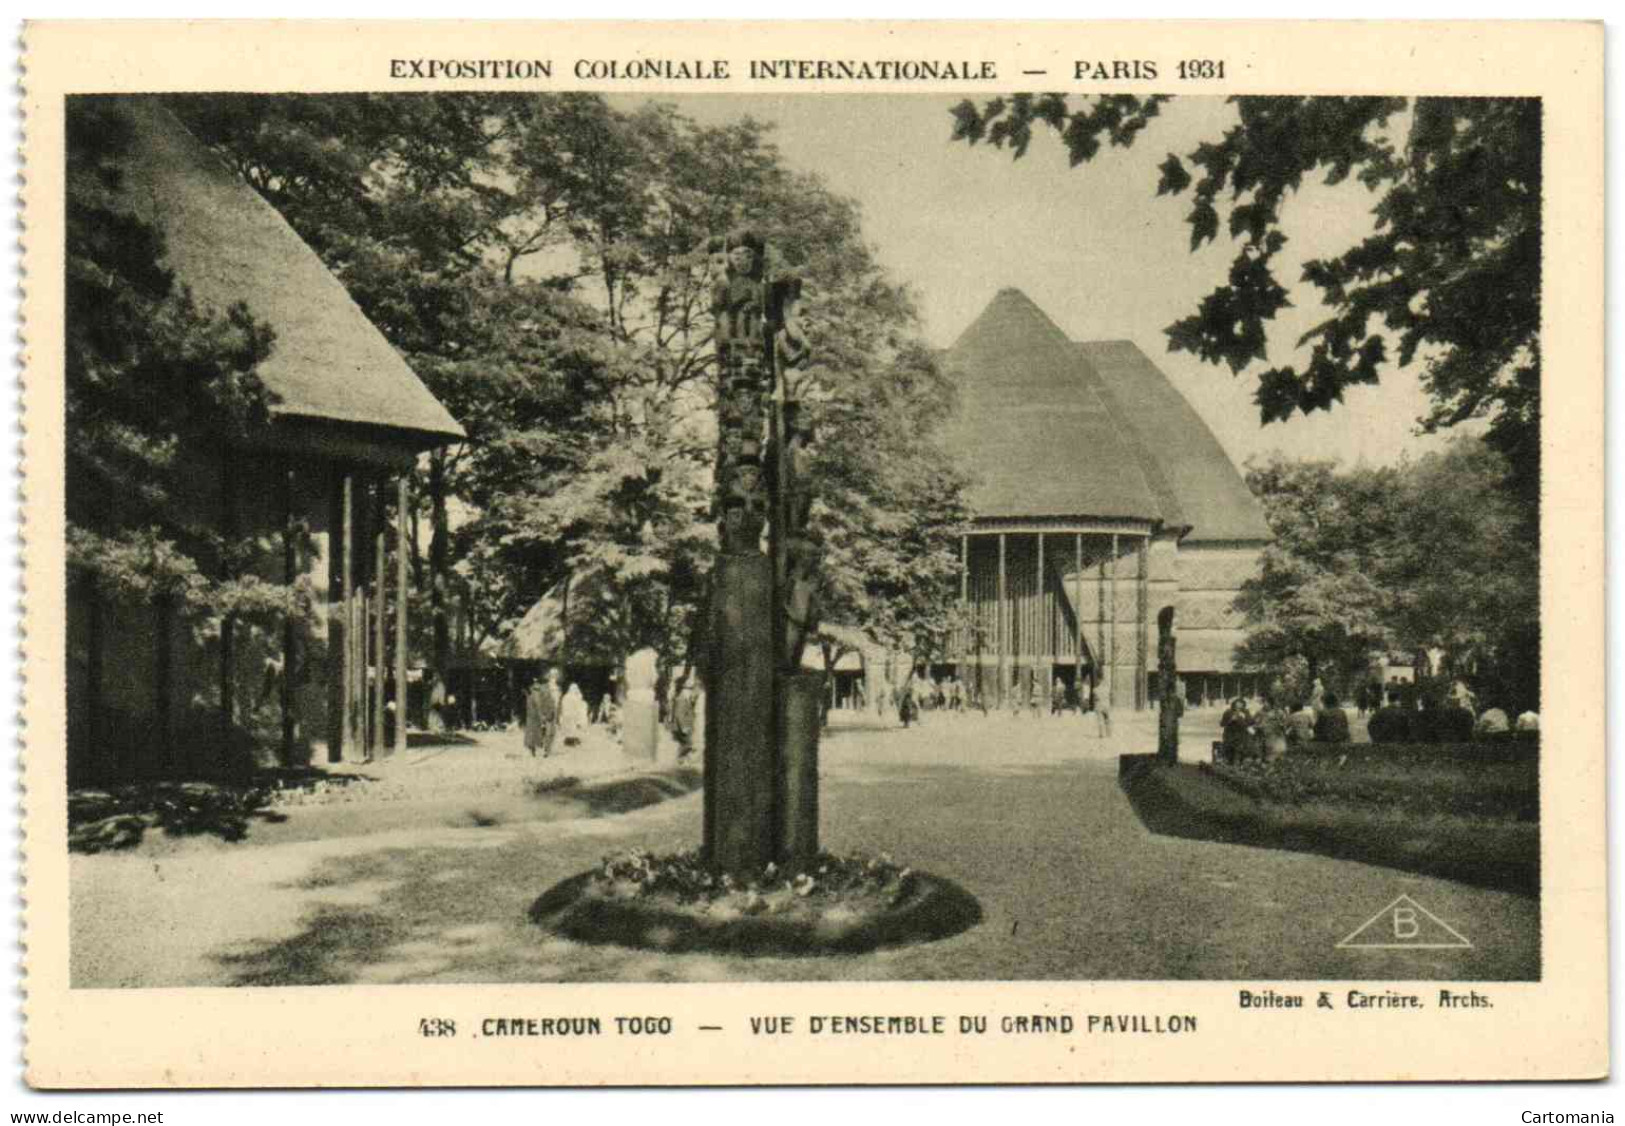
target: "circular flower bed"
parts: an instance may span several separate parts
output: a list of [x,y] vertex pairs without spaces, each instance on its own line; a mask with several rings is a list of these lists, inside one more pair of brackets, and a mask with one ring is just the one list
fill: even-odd
[[755,877],[742,879],[712,871],[695,851],[659,855],[636,851],[607,857],[601,866],[555,885],[532,906],[531,920],[550,931],[582,942],[614,944],[674,952],[711,951],[764,955],[795,955],[862,952],[884,946],[937,939],[957,933],[980,921],[982,911],[973,896],[947,880],[897,865],[891,858],[825,854],[803,871],[786,871],[771,864]]

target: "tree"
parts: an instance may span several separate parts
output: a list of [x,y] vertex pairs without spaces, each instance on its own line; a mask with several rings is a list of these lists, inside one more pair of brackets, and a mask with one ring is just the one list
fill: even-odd
[[1307,662],[1310,679],[1320,674],[1336,682],[1363,677],[1373,652],[1387,649],[1395,641],[1392,591],[1383,580],[1386,557],[1400,528],[1401,473],[1393,469],[1338,471],[1336,462],[1274,460],[1247,467],[1247,482],[1261,503],[1274,540],[1262,551],[1259,573],[1243,585],[1236,606],[1247,615],[1248,635],[1239,655],[1243,665],[1268,671],[1278,671],[1295,658]]
[[240,302],[222,310],[202,306],[166,265],[165,235],[136,215],[125,193],[122,166],[134,127],[114,100],[78,96],[67,103],[65,286],[65,425],[68,580],[88,591],[93,614],[104,604],[149,605],[189,623],[200,636],[236,624],[270,630],[310,612],[309,590],[265,582],[241,572],[262,548],[252,537],[231,535],[186,501],[189,480],[201,469],[212,479],[227,450],[268,426],[271,396],[255,372],[274,348],[274,332]]
[[1333,462],[1275,460],[1248,468],[1247,481],[1259,497],[1275,540],[1263,552],[1259,575],[1245,584],[1236,603],[1248,616],[1248,636],[1240,655],[1248,666],[1275,671],[1297,657],[1308,661],[1310,674],[1343,681],[1362,675],[1373,652],[1442,647],[1450,671],[1477,681],[1484,700],[1519,709],[1539,706],[1539,666],[1527,657],[1539,651],[1539,562],[1536,547],[1526,534],[1520,507],[1507,488],[1507,459],[1480,439],[1462,436],[1443,452],[1390,468],[1339,470]]
[[1398,501],[1399,525],[1381,570],[1380,580],[1393,594],[1389,613],[1396,638],[1407,648],[1443,647],[1449,670],[1478,679],[1482,699],[1519,710],[1539,707],[1540,568],[1537,546],[1528,534],[1521,506],[1507,493],[1508,459],[1484,442],[1464,437],[1409,467]]
[[[1509,460],[1509,486],[1524,508],[1527,534],[1538,535],[1540,385],[1541,105],[1533,98],[1257,97],[1233,97],[1237,124],[1183,156],[1170,153],[1161,166],[1157,194],[1190,195],[1191,249],[1216,239],[1222,225],[1239,245],[1227,275],[1191,314],[1168,327],[1169,347],[1240,372],[1267,362],[1265,325],[1290,301],[1272,266],[1287,242],[1281,206],[1312,175],[1334,185],[1353,176],[1375,196],[1371,234],[1336,257],[1305,263],[1301,279],[1317,288],[1330,314],[1297,343],[1312,347],[1307,362],[1259,371],[1256,398],[1263,422],[1332,407],[1350,385],[1376,383],[1390,362],[1403,368],[1418,360],[1434,408],[1420,423],[1427,432],[1486,417],[1489,443]],[[1151,130],[1168,97],[1018,95],[956,106],[953,138],[1026,153],[1037,123],[1059,132],[1074,165],[1094,159],[1104,145],[1127,148]]]
[[[922,621],[924,579],[941,571],[942,545],[922,521],[958,494],[925,445],[923,421],[938,417],[946,390],[914,341],[915,313],[907,292],[887,277],[863,242],[858,207],[784,164],[764,124],[751,120],[705,128],[658,103],[624,114],[594,95],[448,95],[180,98],[175,103],[196,131],[222,152],[320,253],[365,311],[469,432],[469,441],[424,458],[420,491],[429,501],[429,598],[437,606],[433,664],[443,669],[450,652],[443,604],[455,584],[480,635],[500,636],[533,600],[568,576],[607,591],[616,613],[596,615],[588,643],[611,654],[653,644],[666,671],[682,664],[716,543],[708,495],[716,456],[715,380],[706,241],[749,215],[775,248],[774,268],[797,270],[809,284],[804,316],[817,361],[806,377],[809,410],[829,440],[850,423],[872,439],[863,452],[877,472],[836,485],[828,510],[862,496],[876,524],[848,526],[844,557],[863,578],[848,585],[869,599],[912,600]],[[896,634],[885,613],[864,611],[883,634]]]
[[913,346],[900,352],[881,378],[847,384],[832,408],[815,465],[816,519],[825,530],[825,619],[859,628],[884,645],[929,660],[939,655],[955,623],[960,565],[956,532],[970,517],[963,498],[964,478],[934,437],[956,402],[951,385],[928,350]]
[[[516,165],[516,153],[569,153],[571,146],[557,134],[581,118],[582,101],[483,94],[181,97],[170,102],[196,133],[222,153],[319,253],[361,307],[468,432],[469,441],[433,451],[422,460],[416,495],[429,507],[428,567],[417,570],[431,609],[430,665],[441,678],[451,661],[450,601],[457,597],[481,636],[503,630],[564,568],[558,545],[540,545],[486,513],[488,498],[550,487],[574,460],[555,438],[590,425],[600,363],[595,316],[567,293],[568,279],[520,277],[516,265],[559,246],[570,237],[563,220],[568,184],[543,184]],[[452,520],[454,502],[465,519]]]

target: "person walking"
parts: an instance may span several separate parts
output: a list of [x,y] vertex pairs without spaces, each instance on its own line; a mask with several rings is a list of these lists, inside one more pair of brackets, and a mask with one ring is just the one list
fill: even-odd
[[904,728],[908,728],[917,718],[917,706],[914,693],[914,681],[911,674],[897,691],[897,710],[898,716]]
[[566,691],[559,705],[559,724],[566,747],[579,745],[586,731],[589,719],[587,705],[578,685],[572,683]]
[[559,699],[557,688],[558,674],[556,670],[550,670],[546,677],[533,682],[526,698],[525,745],[533,757],[549,757],[552,753],[558,725]]
[[679,747],[678,758],[683,759],[693,754],[697,696],[696,685],[691,680],[678,695],[673,705],[671,727],[672,733]]
[[1104,739],[1111,737],[1112,731],[1110,710],[1111,706],[1111,680],[1109,670],[1103,668],[1097,683],[1095,698],[1095,716],[1097,737]]

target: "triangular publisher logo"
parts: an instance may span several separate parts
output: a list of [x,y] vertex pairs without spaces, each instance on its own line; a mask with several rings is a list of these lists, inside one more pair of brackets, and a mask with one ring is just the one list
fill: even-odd
[[1382,949],[1467,949],[1473,946],[1463,935],[1408,896],[1402,894],[1337,944],[1337,948]]

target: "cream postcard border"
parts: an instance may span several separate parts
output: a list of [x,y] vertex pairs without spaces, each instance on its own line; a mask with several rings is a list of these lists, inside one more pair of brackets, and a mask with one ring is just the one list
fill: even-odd
[[[24,706],[26,1079],[35,1086],[66,1087],[1062,1082],[1589,1078],[1608,1071],[1603,502],[1603,26],[1590,23],[1167,22],[1061,23],[574,23],[170,21],[28,23],[24,35],[24,392],[26,701]],[[1236,983],[1035,982],[423,986],[68,990],[68,855],[66,851],[61,337],[63,96],[78,92],[456,90],[494,83],[390,79],[391,57],[550,57],[555,78],[501,83],[503,90],[798,93],[837,88],[813,82],[583,82],[569,75],[574,58],[727,58],[796,57],[926,57],[994,60],[997,84],[839,82],[840,92],[960,92],[972,97],[1025,88],[1024,67],[1068,74],[1072,58],[1227,58],[1229,80],[1190,86],[1189,93],[1513,95],[1543,97],[1545,138],[1543,627],[1545,743],[1559,749],[1542,761],[1542,981],[1495,984],[1493,1011],[1262,1016],[1237,1010]],[[1200,1032],[1186,1037],[752,1037],[747,1014],[1022,1012],[1198,1013]],[[541,1005],[582,1015],[656,1013],[728,1025],[722,1034],[556,1041],[419,1038],[418,1017],[532,1011]],[[1047,87],[1092,93],[1119,87],[1045,79]]]

